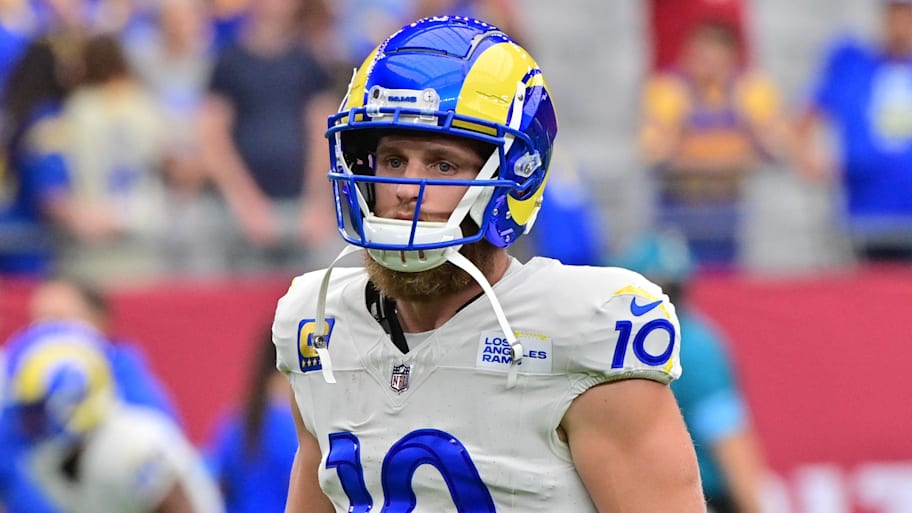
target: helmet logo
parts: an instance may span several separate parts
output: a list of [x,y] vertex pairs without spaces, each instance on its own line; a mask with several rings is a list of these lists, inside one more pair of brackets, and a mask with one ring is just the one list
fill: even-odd
[[436,125],[436,118],[434,114],[439,108],[440,98],[436,90],[429,88],[422,90],[400,89],[388,89],[375,85],[369,91],[367,104],[368,112],[371,118],[393,117],[392,112],[380,112],[380,109],[393,109],[400,108],[419,111],[423,114],[413,114],[402,117],[413,118],[417,122],[430,122]]
[[409,383],[410,366],[404,363],[403,364],[394,366],[392,372],[390,385],[393,390],[400,394],[408,389]]

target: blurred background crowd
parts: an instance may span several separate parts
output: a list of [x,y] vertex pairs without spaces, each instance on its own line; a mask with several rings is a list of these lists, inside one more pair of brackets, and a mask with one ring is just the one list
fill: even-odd
[[4,0],[0,14],[3,162],[0,201],[0,270],[1,274],[40,276],[59,271],[101,281],[148,280],[167,274],[206,276],[279,270],[300,272],[338,246],[326,173],[328,162],[323,135],[328,114],[335,111],[352,71],[384,35],[412,19],[436,12],[463,12],[514,25],[505,2],[445,2],[435,1],[341,2],[274,0],[260,1]]
[[[197,277],[308,269],[338,248],[326,180],[325,119],[336,107],[351,72],[381,37],[406,21],[432,13],[462,13],[487,18],[530,47],[551,73],[551,89],[560,101],[562,132],[556,167],[555,207],[569,195],[593,218],[588,252],[613,252],[646,230],[669,229],[682,233],[706,267],[767,272],[812,272],[866,260],[910,260],[912,100],[907,62],[912,49],[912,22],[906,2],[847,2],[839,9],[819,9],[831,4],[729,1],[657,0],[584,7],[557,20],[546,3],[503,0],[404,0],[327,2],[323,0],[4,0],[0,6],[0,57],[2,164],[0,171],[0,275],[40,276],[62,271],[100,281],[149,280],[165,275]],[[540,244],[557,245],[540,229]],[[527,253],[562,249],[533,247]]]
[[[265,472],[291,463],[282,441],[258,447],[251,432],[275,433],[269,440],[290,441],[284,388],[275,385],[265,327],[281,289],[273,284],[327,264],[340,247],[327,179],[326,117],[337,108],[352,71],[384,36],[409,21],[431,14],[473,15],[503,28],[538,58],[556,101],[561,128],[543,210],[531,238],[517,249],[521,258],[540,253],[578,264],[621,264],[640,270],[676,293],[710,279],[710,293],[696,294],[705,303],[745,288],[740,278],[824,280],[870,269],[897,268],[907,284],[912,263],[912,0],[579,0],[572,4],[527,0],[0,0],[0,308],[0,333],[8,334],[64,303],[62,318],[81,318],[109,334],[111,324],[145,336],[170,334],[166,329],[107,319],[125,303],[154,312],[148,305],[200,303],[243,290],[237,280],[261,279],[260,304],[242,303],[235,318],[202,311],[190,335],[182,311],[166,322],[207,348],[219,334],[236,337],[228,390],[238,392],[205,412],[192,412],[192,439],[203,447],[227,494],[267,490],[266,481],[283,481]],[[762,464],[739,381],[755,396],[766,375],[738,376],[724,351],[746,356],[740,341],[695,321],[692,331],[705,336],[719,383],[702,383],[728,421],[696,415],[690,427],[708,453],[716,440],[744,440],[727,466],[741,467],[740,482],[724,492],[733,502],[748,495]],[[176,347],[163,340],[143,340],[132,349],[141,368],[143,345],[157,354],[152,365],[162,371],[167,359],[217,358],[199,347]],[[158,404],[180,422],[183,397],[194,393],[180,382],[164,379]],[[850,511],[851,499],[825,509],[780,506],[779,511]],[[891,273],[877,297],[901,298]],[[768,440],[772,422],[759,418],[759,438]],[[238,415],[200,426],[228,407]],[[850,307],[832,303],[825,319]],[[775,292],[761,288],[754,298],[761,302]],[[723,470],[703,468],[712,481]],[[908,328],[894,339],[912,341]],[[772,467],[788,467],[774,455]]]

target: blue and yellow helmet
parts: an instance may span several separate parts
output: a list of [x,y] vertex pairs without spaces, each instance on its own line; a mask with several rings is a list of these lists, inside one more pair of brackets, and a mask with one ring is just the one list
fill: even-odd
[[[540,206],[557,129],[556,114],[542,72],[529,53],[496,27],[479,20],[450,16],[427,18],[407,25],[378,46],[356,71],[338,113],[330,117],[328,133],[332,162],[331,177],[340,232],[347,243],[366,248],[374,259],[390,268],[403,271],[421,271],[444,263],[447,252],[483,239],[498,247],[508,247],[531,228]],[[466,138],[488,144],[494,150],[474,180],[451,180],[374,177],[371,144],[365,141],[375,140],[377,130],[411,130]],[[375,183],[417,183],[422,191],[429,185],[468,186],[465,195],[446,223],[419,221],[420,199],[413,220],[393,220],[376,217],[372,211],[372,190]],[[463,220],[469,217],[478,230],[464,230]]]
[[26,438],[36,440],[63,437],[80,437],[92,430],[103,420],[114,400],[115,388],[106,352],[107,343],[99,333],[85,325],[68,322],[46,322],[31,326],[13,337],[9,343],[6,363],[4,399],[7,413],[17,418]]

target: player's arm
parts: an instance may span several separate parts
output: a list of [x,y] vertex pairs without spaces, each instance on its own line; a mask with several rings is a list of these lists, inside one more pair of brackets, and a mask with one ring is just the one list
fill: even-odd
[[702,513],[706,511],[694,448],[670,388],[660,383],[643,379],[627,379],[590,388],[574,400],[562,420],[561,427],[566,434],[574,464],[599,512],[650,513],[658,511],[674,511],[680,513]]
[[185,490],[180,482],[176,482],[169,492],[165,496],[155,509],[153,513],[202,513],[195,510]]
[[764,465],[754,433],[748,426],[715,442],[712,446],[712,452],[725,478],[731,494],[741,513],[761,513],[762,509],[760,496],[764,474]]
[[272,244],[277,238],[274,215],[267,197],[259,188],[241,156],[231,136],[236,119],[236,112],[227,98],[217,93],[211,93],[206,96],[199,114],[199,121],[203,164],[206,174],[225,199],[247,237],[258,244],[267,245]]
[[327,177],[327,172],[330,168],[329,156],[325,150],[326,140],[324,134],[328,117],[336,112],[338,100],[335,96],[322,92],[310,101],[306,110],[305,122],[308,126],[309,138],[306,142],[308,149],[308,161],[305,166],[304,180],[306,184],[301,204],[301,236],[305,242],[315,245],[323,245],[331,237],[335,236],[336,228],[335,212],[333,208],[331,183]]
[[318,472],[322,457],[318,442],[305,427],[296,403],[292,397],[292,410],[299,444],[292,467],[285,513],[334,513],[334,507],[319,487]]

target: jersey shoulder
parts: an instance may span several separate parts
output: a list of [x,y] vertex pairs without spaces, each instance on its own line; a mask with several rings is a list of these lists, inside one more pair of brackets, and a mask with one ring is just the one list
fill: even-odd
[[[318,298],[326,270],[322,269],[301,275],[293,279],[286,294],[278,301],[272,329],[273,342],[276,346],[277,354],[277,368],[286,374],[300,367],[299,334],[315,321]],[[361,282],[366,284],[367,276],[364,268],[335,268],[332,272],[327,288],[325,312],[331,312],[337,309],[343,297],[344,291],[348,286]],[[327,320],[329,324],[333,320]],[[327,332],[331,330],[331,324]]]
[[661,297],[664,295],[660,287],[638,273],[622,267],[565,265],[554,259],[535,257],[526,265],[531,272],[526,283],[534,283],[539,290],[546,288],[549,292],[548,297],[554,298],[548,303],[573,305],[578,308],[584,305],[592,307],[602,306],[613,300],[616,296],[636,292],[649,296]]
[[674,306],[658,285],[636,272],[616,267],[568,266],[553,262],[535,262],[540,268],[536,270],[533,295],[547,298],[541,311],[551,325],[561,326],[560,347],[554,347],[567,356],[566,368],[570,373],[583,374],[590,377],[590,385],[623,379],[642,378],[668,383],[680,376],[680,327]]
[[193,453],[188,442],[179,429],[166,415],[150,408],[120,404],[113,410],[98,432],[94,433],[87,450],[85,462],[87,473],[93,475],[93,480],[124,499],[152,507],[160,501],[192,463]]

